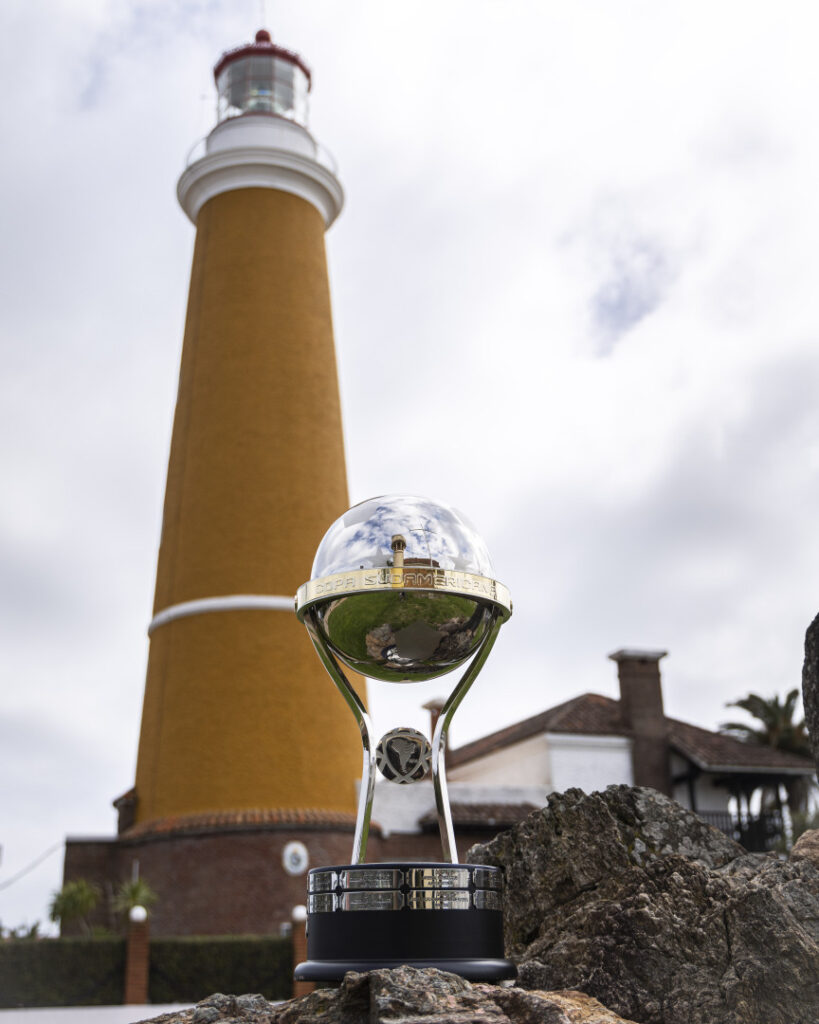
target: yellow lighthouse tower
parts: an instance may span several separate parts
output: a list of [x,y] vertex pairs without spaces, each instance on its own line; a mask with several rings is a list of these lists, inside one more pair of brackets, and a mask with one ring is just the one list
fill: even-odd
[[304,903],[306,871],[312,863],[344,862],[350,854],[362,755],[359,738],[342,699],[335,694],[294,611],[294,592],[309,574],[315,550],[328,526],[348,508],[342,429],[323,233],[340,212],[344,196],[333,167],[306,126],[311,73],[299,55],[273,43],[268,32],[259,31],[253,42],[224,53],[214,70],[218,99],[217,123],[178,181],[178,201],[197,229],[169,464],[135,787],[116,801],[120,824],[116,840],[68,839],[64,878],[96,881],[104,891],[138,871],[160,896],[151,920],[154,935],[270,933],[289,921],[293,905]]
[[179,202],[197,229],[167,483],[135,790],[135,823],[206,813],[264,809],[286,812],[353,812],[361,754],[342,705],[332,694],[293,610],[293,595],[308,571],[318,542],[329,524],[348,506],[341,421],[324,239],[344,200],[340,182],[306,126],[311,73],[298,54],[277,46],[263,29],[252,43],[225,53],[215,67],[219,121],[205,141],[205,153],[184,171],[178,185]]

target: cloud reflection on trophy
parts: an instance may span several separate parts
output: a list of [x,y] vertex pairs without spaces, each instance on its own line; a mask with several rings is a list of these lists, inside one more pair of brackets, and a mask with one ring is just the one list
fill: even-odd
[[[351,863],[312,869],[308,877],[308,959],[295,970],[299,981],[340,980],[347,970],[361,971],[404,964],[440,967],[473,980],[499,980],[515,976],[514,965],[503,956],[502,898],[503,879],[499,868],[459,863],[446,784],[445,757],[450,721],[481,669],[512,607],[508,590],[496,580],[485,543],[462,514],[442,504],[413,496],[382,496],[355,505],[332,525],[318,547],[310,580],[298,589],[296,613],[306,626],[321,661],[355,717],[362,739],[363,767]],[[365,859],[377,770],[389,781],[406,786],[432,775],[444,862],[367,863]],[[376,741],[366,708],[341,666],[378,681],[404,684],[432,679],[466,665],[465,670],[440,711],[431,740],[415,729],[398,726]]]

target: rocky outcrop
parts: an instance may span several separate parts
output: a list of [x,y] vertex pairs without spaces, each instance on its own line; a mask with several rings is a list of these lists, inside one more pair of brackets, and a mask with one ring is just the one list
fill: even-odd
[[815,829],[804,832],[798,839],[791,850],[790,859],[793,861],[806,860],[810,861],[819,869],[819,830]]
[[819,869],[808,859],[783,862],[772,856],[747,854],[740,846],[654,790],[618,786],[588,796],[577,789],[551,796],[547,807],[489,843],[470,850],[469,861],[504,866],[507,880],[506,917],[507,953],[519,960],[519,986],[531,989],[577,989],[594,996],[613,1011],[644,1024],[815,1024],[819,1019]]
[[470,850],[468,861],[502,866],[506,873],[506,952],[518,961],[519,979],[514,989],[471,983],[443,972],[405,968],[348,975],[341,986],[273,1006],[260,996],[214,996],[190,1010],[154,1019],[165,1024],[466,1024],[616,1024],[625,1020],[647,1024],[817,1024],[819,1020],[819,873],[817,833],[805,834],[788,862],[771,855],[752,854],[654,790],[619,786],[588,795],[576,790],[550,796],[549,805],[494,841]]
[[817,615],[806,631],[802,680],[803,702],[807,727],[811,737],[814,755],[819,769],[819,615]]
[[215,995],[188,1010],[152,1018],[154,1024],[315,1024],[634,1024],[609,1011],[593,998],[578,992],[538,992],[470,983],[454,975],[431,969],[421,970],[403,967],[392,970],[379,970],[364,974],[349,973],[339,988],[319,990],[309,995],[280,1004],[270,1004],[260,995],[231,996]]

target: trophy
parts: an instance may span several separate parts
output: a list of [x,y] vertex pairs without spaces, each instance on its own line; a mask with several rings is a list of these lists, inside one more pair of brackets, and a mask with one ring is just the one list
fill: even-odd
[[[503,957],[503,874],[498,867],[459,863],[446,784],[445,755],[450,721],[482,667],[512,607],[508,590],[494,579],[492,565],[483,541],[459,512],[424,498],[384,495],[354,506],[330,527],[317,551],[310,580],[297,590],[296,613],[306,627],[320,659],[357,720],[363,747],[363,766],[351,864],[314,868],[308,874],[307,919],[307,960],[296,967],[295,977],[305,981],[340,981],[346,972],[398,966],[437,967],[477,981],[496,981],[516,976],[513,963]],[[412,784],[431,774],[445,862],[364,862],[377,769],[392,783]],[[365,706],[344,673],[342,665],[371,679],[401,684],[432,679],[470,663],[443,706],[430,743],[423,734],[412,728],[394,728],[377,741]]]

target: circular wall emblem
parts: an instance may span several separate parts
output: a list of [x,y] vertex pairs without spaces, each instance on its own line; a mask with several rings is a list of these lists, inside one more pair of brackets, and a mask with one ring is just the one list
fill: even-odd
[[431,758],[431,747],[425,736],[416,730],[409,728],[397,728],[385,734],[378,743],[376,750],[376,763],[383,776],[390,781],[402,784],[413,783],[425,777],[430,770]]
[[309,855],[306,847],[301,841],[291,841],[284,846],[282,854],[282,861],[285,871],[290,875],[295,876],[304,874],[309,865]]

